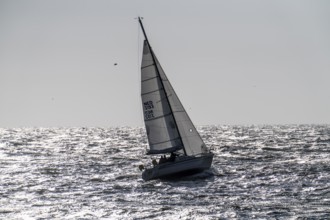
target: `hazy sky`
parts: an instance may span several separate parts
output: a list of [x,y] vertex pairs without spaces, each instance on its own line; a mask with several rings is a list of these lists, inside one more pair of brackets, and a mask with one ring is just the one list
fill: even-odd
[[135,18],[139,15],[144,17],[143,21],[151,44],[172,84],[189,114],[196,125],[217,124],[267,124],[300,123],[330,123],[330,1],[326,0],[202,0],[95,0],[91,1],[81,0],[0,0],[0,127],[43,126],[139,126],[143,125],[140,94],[140,64],[143,37]]

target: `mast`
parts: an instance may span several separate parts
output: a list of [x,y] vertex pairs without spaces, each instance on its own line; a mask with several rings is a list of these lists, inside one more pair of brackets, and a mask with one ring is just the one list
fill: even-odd
[[142,22],[141,17],[138,17],[138,20],[139,22],[143,33],[148,46],[151,53],[152,60],[154,64],[157,76],[159,77],[160,81],[161,84],[164,89],[165,97],[169,105],[170,110],[173,117],[174,122],[177,129],[180,140],[182,144],[182,148],[184,152],[185,155],[187,155],[182,138],[180,131],[178,127],[176,119],[174,115],[174,113],[172,107],[168,98],[168,94],[167,93],[163,82],[160,74],[159,71],[156,61],[155,56],[152,49],[148,39],[144,28]]

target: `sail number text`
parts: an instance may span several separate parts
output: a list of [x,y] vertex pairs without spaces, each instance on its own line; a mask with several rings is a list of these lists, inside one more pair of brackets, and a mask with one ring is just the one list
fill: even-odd
[[144,107],[144,116],[145,120],[147,120],[153,118],[154,118],[154,114],[153,109],[154,108],[153,101],[148,101],[143,103]]

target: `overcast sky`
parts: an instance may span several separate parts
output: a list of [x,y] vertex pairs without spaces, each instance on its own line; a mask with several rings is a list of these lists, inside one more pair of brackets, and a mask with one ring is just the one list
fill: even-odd
[[140,93],[140,67],[143,36],[135,18],[139,15],[144,17],[143,21],[151,44],[167,75],[191,118],[196,125],[224,124],[280,124],[303,123],[330,123],[330,1],[326,0],[232,0],[166,0],[97,0],[93,1],[79,0],[0,0],[0,127],[61,126],[143,126]]

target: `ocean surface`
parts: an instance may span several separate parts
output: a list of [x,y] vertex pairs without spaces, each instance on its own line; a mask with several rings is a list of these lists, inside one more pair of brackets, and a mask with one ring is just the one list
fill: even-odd
[[266,126],[202,126],[198,128],[206,144],[213,149],[215,156],[212,167],[209,171],[176,180],[167,181],[155,180],[144,183],[138,168],[140,164],[150,164],[152,158],[145,155],[147,141],[143,128],[120,127],[116,128],[20,128],[10,129],[0,128],[0,219],[330,219],[330,125],[286,125]]

